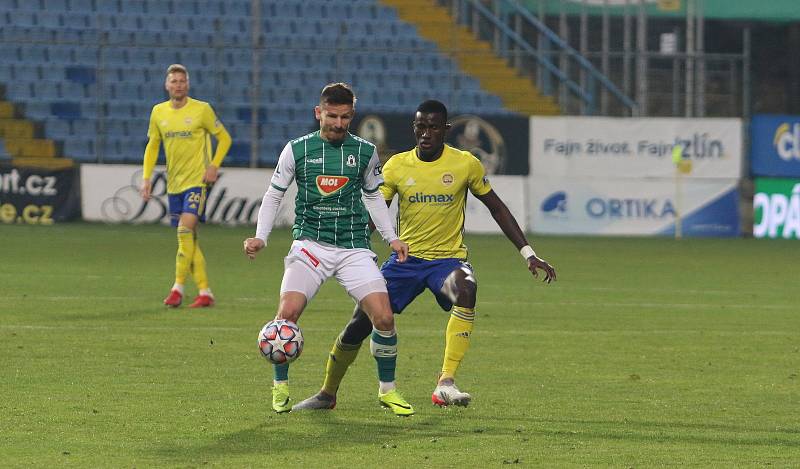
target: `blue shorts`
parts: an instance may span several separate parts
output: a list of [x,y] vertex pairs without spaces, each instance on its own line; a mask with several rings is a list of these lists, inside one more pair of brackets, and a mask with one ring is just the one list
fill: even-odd
[[381,266],[381,271],[386,281],[393,313],[400,313],[421,293],[427,288],[434,294],[438,303],[443,310],[448,311],[453,307],[452,301],[441,292],[445,279],[455,270],[464,266],[472,270],[471,266],[466,262],[456,258],[429,260],[409,256],[404,263],[398,263],[396,253],[392,253],[388,260]]
[[207,192],[205,187],[193,187],[181,193],[175,194],[168,194],[169,209],[171,225],[177,227],[182,213],[190,213],[198,216],[200,222],[205,222],[205,209]]

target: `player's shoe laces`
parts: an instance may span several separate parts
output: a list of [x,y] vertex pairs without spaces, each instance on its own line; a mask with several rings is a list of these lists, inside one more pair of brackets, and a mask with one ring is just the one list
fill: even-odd
[[164,305],[177,308],[181,305],[183,295],[177,290],[173,288],[169,294],[163,301]]
[[380,404],[384,407],[390,408],[396,416],[410,416],[415,413],[413,408],[399,393],[396,389],[395,389],[383,394],[379,393],[378,396]]
[[291,412],[292,408],[289,404],[290,399],[289,394],[289,388],[288,383],[279,383],[272,386],[272,408],[277,413]]
[[334,409],[336,405],[336,396],[329,396],[319,391],[318,393],[292,406],[292,411],[305,410],[325,410]]
[[432,403],[438,406],[445,407],[451,405],[467,407],[471,400],[471,395],[468,393],[460,391],[454,384],[449,384],[447,385],[438,385],[433,392],[431,397]]
[[189,305],[190,308],[209,307],[214,305],[215,301],[213,295],[198,295],[194,300],[192,304]]

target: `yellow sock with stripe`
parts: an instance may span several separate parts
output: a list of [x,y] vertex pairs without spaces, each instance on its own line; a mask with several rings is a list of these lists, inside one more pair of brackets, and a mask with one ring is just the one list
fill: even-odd
[[473,308],[467,308],[459,306],[454,306],[446,330],[446,343],[441,378],[454,378],[457,370],[461,363],[470,344],[470,337],[473,329],[475,313]]
[[191,229],[184,226],[178,226],[177,232],[178,244],[178,248],[176,260],[175,283],[183,285],[187,277],[191,271],[191,266],[194,255],[195,247],[194,233]]
[[194,253],[191,265],[191,272],[195,282],[199,290],[208,290],[208,278],[206,268],[206,261],[202,251],[200,248],[198,239],[195,234],[195,242]]
[[340,335],[337,339],[329,355],[326,367],[325,379],[323,384],[322,391],[330,395],[336,395],[338,389],[348,368],[356,358],[360,348],[361,344],[354,345],[342,343]]

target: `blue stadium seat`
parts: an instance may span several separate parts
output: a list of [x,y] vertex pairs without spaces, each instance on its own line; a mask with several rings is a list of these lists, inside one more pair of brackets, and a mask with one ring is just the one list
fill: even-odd
[[84,85],[90,85],[96,82],[95,68],[83,66],[69,66],[65,68],[65,75],[66,79]]
[[50,104],[51,114],[62,119],[77,119],[82,117],[80,102],[70,101],[58,101]]
[[[88,14],[93,13],[93,0],[69,0],[69,11],[76,12],[84,13]],[[99,3],[104,3],[103,1]]]
[[69,121],[57,119],[48,119],[44,124],[45,134],[47,138],[58,140],[62,140],[71,136],[72,134],[70,123]]
[[149,0],[141,2],[143,5],[143,14],[154,15],[171,15],[169,19],[173,20],[183,15],[183,7],[178,7],[180,11],[175,11],[172,2],[161,0]]
[[147,15],[148,13],[146,10],[144,1],[140,0],[131,1],[127,0],[123,0],[119,2],[120,8],[120,12],[124,14],[131,15]]
[[76,119],[71,121],[72,127],[72,134],[78,137],[86,139],[86,137],[95,134],[97,131],[96,121],[93,119]]
[[93,162],[97,159],[94,149],[94,142],[82,136],[78,138],[71,138],[63,141],[64,156],[68,157],[80,162]]

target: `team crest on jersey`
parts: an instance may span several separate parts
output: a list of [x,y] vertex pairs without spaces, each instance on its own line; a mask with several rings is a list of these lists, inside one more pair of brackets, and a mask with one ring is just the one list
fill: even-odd
[[454,177],[453,174],[449,173],[444,173],[442,176],[441,181],[443,185],[448,186],[452,185],[454,181]]
[[355,167],[357,164],[356,159],[354,155],[351,154],[347,156],[346,162],[345,164],[349,167]]
[[343,188],[348,182],[349,178],[345,176],[336,176],[320,175],[316,177],[316,184],[319,191],[322,195],[327,196],[334,194]]

